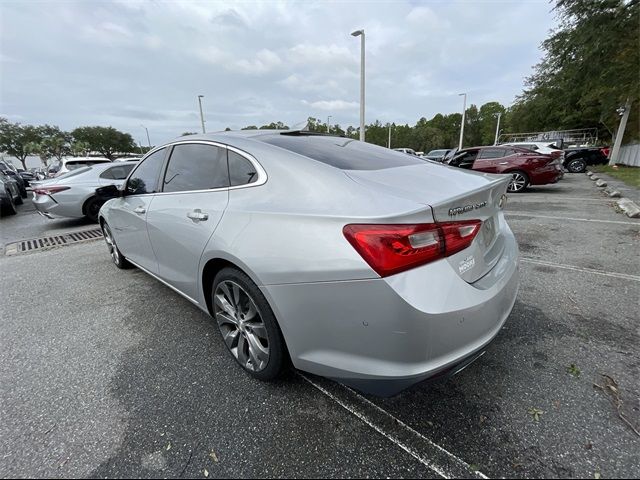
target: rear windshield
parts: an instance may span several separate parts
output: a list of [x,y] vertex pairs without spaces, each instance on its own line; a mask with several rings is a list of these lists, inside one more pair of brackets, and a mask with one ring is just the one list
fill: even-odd
[[310,158],[343,170],[377,170],[419,164],[424,164],[424,160],[382,147],[346,138],[327,136],[299,135],[275,135],[258,138],[264,142]]
[[72,177],[83,173],[91,170],[91,168],[87,166],[84,166],[80,165],[76,167],[70,170],[70,171],[56,177],[56,180],[64,179]]

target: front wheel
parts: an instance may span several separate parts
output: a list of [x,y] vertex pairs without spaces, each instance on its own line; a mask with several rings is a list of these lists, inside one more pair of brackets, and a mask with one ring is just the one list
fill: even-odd
[[526,189],[529,184],[529,179],[528,175],[524,172],[520,171],[511,172],[512,179],[508,187],[508,191],[512,193],[516,193],[521,192]]
[[586,160],[582,159],[573,159],[568,162],[567,166],[567,170],[572,173],[581,173],[585,171],[587,166]]
[[4,203],[3,201],[0,205],[0,212],[2,216],[15,215],[17,212],[14,201],[11,195],[9,193],[8,197]]
[[116,242],[109,227],[105,221],[102,226],[103,235],[109,251],[111,258],[113,262],[118,268],[123,269],[127,269],[132,267],[132,264],[126,260],[126,259],[119,250],[117,246]]
[[267,381],[275,379],[283,370],[286,357],[285,344],[274,314],[264,296],[252,280],[244,273],[234,268],[224,268],[216,276],[213,283],[212,296],[213,313],[226,346],[241,367],[252,376],[260,380]]

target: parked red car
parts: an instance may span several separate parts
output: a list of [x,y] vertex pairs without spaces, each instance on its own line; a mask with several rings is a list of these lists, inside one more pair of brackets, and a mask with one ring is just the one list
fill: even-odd
[[492,147],[479,147],[463,149],[455,153],[446,163],[452,166],[490,173],[503,174],[512,174],[513,179],[508,188],[508,192],[521,192],[530,185],[542,185],[556,182],[562,178],[563,171],[560,157],[555,159],[548,155],[540,154],[524,148],[512,147],[490,146]]

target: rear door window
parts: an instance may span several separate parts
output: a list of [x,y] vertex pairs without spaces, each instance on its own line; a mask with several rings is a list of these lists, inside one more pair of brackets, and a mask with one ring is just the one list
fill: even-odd
[[228,154],[229,174],[230,186],[236,186],[249,184],[257,180],[257,171],[255,166],[248,159],[237,153],[229,149]]
[[134,166],[135,165],[118,165],[105,170],[99,177],[105,179],[122,180],[126,179],[129,174]]
[[487,148],[481,150],[478,156],[478,160],[485,159],[491,159],[500,158],[504,156],[505,152],[505,150],[501,148]]
[[204,190],[227,187],[229,186],[229,176],[227,164],[227,152],[226,148],[203,144],[181,144],[173,147],[164,178],[163,187],[163,192],[174,192]]

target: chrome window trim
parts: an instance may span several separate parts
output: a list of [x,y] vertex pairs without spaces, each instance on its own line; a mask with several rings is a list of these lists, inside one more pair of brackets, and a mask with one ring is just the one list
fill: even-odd
[[[175,192],[160,192],[144,194],[128,195],[126,196],[159,195],[172,195],[192,193],[199,193],[223,191],[235,190],[260,186],[266,183],[268,177],[266,172],[262,166],[253,155],[235,147],[211,140],[178,140],[155,148],[149,152],[140,160],[140,164],[150,155],[163,148],[167,148],[184,144],[204,144],[218,147],[233,151],[251,162],[258,174],[258,178],[254,181],[248,184],[233,186],[208,189],[190,190]],[[129,178],[127,176],[124,185],[128,182]]]

